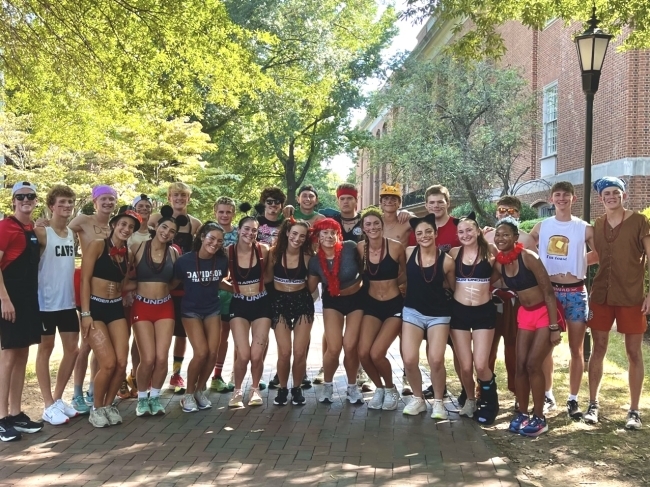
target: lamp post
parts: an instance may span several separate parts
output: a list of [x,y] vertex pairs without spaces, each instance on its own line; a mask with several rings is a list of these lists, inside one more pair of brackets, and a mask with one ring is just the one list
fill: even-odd
[[584,164],[583,187],[583,220],[589,222],[591,211],[590,205],[591,197],[591,170],[593,127],[593,110],[594,96],[598,89],[601,72],[608,46],[612,36],[603,32],[598,26],[599,21],[596,17],[596,7],[594,6],[592,12],[592,16],[588,23],[589,27],[584,33],[575,37],[575,41],[582,75],[582,87],[586,97],[585,155]]

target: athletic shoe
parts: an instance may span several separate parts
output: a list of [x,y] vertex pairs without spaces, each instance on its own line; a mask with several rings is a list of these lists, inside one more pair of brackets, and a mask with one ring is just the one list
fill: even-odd
[[302,389],[303,388],[311,388],[312,386],[312,382],[309,378],[307,374],[305,374],[301,384]]
[[116,406],[110,406],[105,408],[105,414],[111,426],[121,424],[123,421],[118,409]]
[[641,419],[638,411],[634,411],[630,410],[627,415],[627,421],[625,427],[626,429],[635,430],[641,429],[642,425]]
[[152,416],[162,415],[166,414],[166,410],[165,409],[160,403],[159,397],[157,396],[155,397],[149,397],[149,406],[151,413]]
[[83,397],[83,396],[77,396],[73,398],[72,405],[75,410],[81,415],[85,415],[90,413],[91,407],[87,405]]
[[251,388],[251,393],[248,404],[250,406],[259,406],[263,405],[263,399],[260,394],[260,388]]
[[56,408],[60,409],[68,418],[73,418],[78,416],[80,413],[71,405],[65,402],[61,399],[57,399],[54,404],[58,407]]
[[385,393],[385,388],[381,387],[376,389],[373,396],[368,403],[368,409],[381,410],[384,403]]
[[86,391],[84,399],[85,402],[88,406],[93,407],[94,403],[94,394],[89,391]]
[[56,403],[54,403],[48,407],[44,409],[44,412],[42,416],[43,421],[47,422],[54,426],[65,424],[69,422],[69,417],[63,413],[63,411],[58,408]]
[[395,386],[391,388],[385,388],[384,399],[382,406],[382,410],[387,410],[392,411],[397,409],[398,403],[400,396]]
[[127,382],[125,378],[122,383],[120,388],[118,391],[117,396],[121,399],[125,400],[123,399],[131,398],[131,393]]
[[175,373],[170,377],[170,381],[169,384],[170,388],[174,389],[175,393],[180,393],[180,392],[185,390],[186,386],[183,378],[179,373]]
[[457,399],[458,405],[462,408],[465,404],[467,400],[467,394],[464,388],[465,387],[462,387],[461,392]]
[[23,433],[34,433],[38,432],[42,430],[44,426],[44,422],[33,421],[23,412],[21,412],[17,415],[8,417],[16,431]]
[[6,442],[20,440],[22,437],[21,433],[16,430],[10,422],[9,417],[5,417],[7,418],[0,419],[0,441]]
[[205,391],[195,391],[194,396],[197,406],[199,410],[203,410],[208,409],[212,407],[212,404],[205,394]]
[[585,423],[594,424],[598,423],[598,415],[599,405],[597,401],[593,402],[590,402],[588,409],[583,418]]
[[508,430],[514,433],[519,433],[522,428],[523,427],[528,424],[529,420],[529,416],[522,413],[518,413],[515,417],[510,423]]
[[[423,390],[423,395],[424,399],[434,399],[435,396],[434,395],[433,387],[431,384],[430,386]],[[445,392],[447,392],[446,388],[445,387]]]
[[402,378],[402,382],[403,386],[402,391],[402,395],[411,395],[413,394],[412,389],[405,375]]
[[129,373],[126,380],[131,390],[130,393],[130,397],[133,398],[137,398],[138,396],[138,391],[136,378]]
[[477,410],[476,399],[467,399],[464,405],[459,412],[459,415],[471,418],[473,418],[474,414]]
[[356,384],[352,385],[347,385],[347,398],[351,404],[364,404],[364,398],[362,394]]
[[289,391],[286,387],[280,387],[274,400],[274,404],[277,405],[283,406],[287,404]]
[[150,416],[152,413],[150,406],[149,401],[147,397],[138,398],[136,409],[136,416],[140,417],[145,416]]
[[110,426],[110,423],[106,415],[105,410],[107,408],[97,408],[99,409],[94,409],[90,411],[89,420],[90,424],[97,428],[102,428]]
[[323,386],[320,391],[319,393],[318,400],[320,403],[333,403],[333,384],[323,384]]
[[543,412],[545,414],[554,410],[557,409],[557,405],[555,400],[556,399],[545,396]]
[[234,391],[234,385],[226,384],[221,375],[217,377],[212,379],[211,384],[211,389],[219,393],[228,393]]
[[580,419],[582,417],[582,413],[576,400],[568,400],[566,404],[567,412],[568,416],[573,419],[576,420]]
[[368,381],[363,383],[361,387],[361,391],[364,392],[374,392],[376,388],[374,384],[371,380]]
[[548,426],[545,417],[539,418],[541,417],[533,416],[531,420],[525,425],[523,425],[519,432],[521,435],[531,437],[536,437],[548,431]]
[[194,397],[192,394],[185,394],[183,398],[181,399],[180,404],[183,412],[189,413],[196,412],[199,410]]
[[292,403],[294,405],[304,405],[306,401],[306,400],[302,392],[302,388],[300,387],[293,387],[292,389],[291,387]]
[[415,416],[427,411],[426,403],[424,399],[419,397],[413,396],[407,405],[403,408],[403,414]]
[[259,383],[259,391],[262,391],[266,389],[267,388],[267,384],[262,380],[260,380]]
[[324,370],[322,366],[319,371],[313,380],[313,384],[322,384],[324,381]]
[[227,406],[234,408],[242,408],[244,407],[243,400],[243,394],[241,389],[235,389],[232,394],[232,396],[229,401]]
[[280,382],[277,374],[277,372],[269,383],[268,386],[269,389],[277,389],[280,384]]
[[358,371],[357,375],[356,382],[359,387],[363,386],[363,384],[370,381],[370,379],[367,374],[363,368],[362,368]]
[[431,417],[432,419],[443,420],[448,419],[448,414],[442,400],[434,400],[434,402]]

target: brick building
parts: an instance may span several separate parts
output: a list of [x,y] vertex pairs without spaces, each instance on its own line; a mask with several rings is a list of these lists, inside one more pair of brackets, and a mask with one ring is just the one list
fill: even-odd
[[[576,187],[580,200],[582,192],[585,134],[586,105],[573,34],[584,29],[578,22],[566,27],[559,18],[549,22],[543,30],[534,30],[515,22],[509,22],[500,29],[508,51],[500,62],[503,67],[516,67],[527,80],[532,90],[538,93],[539,128],[527,157],[519,161],[515,172],[519,173],[528,165],[525,184],[518,189],[516,195],[544,213],[550,185],[561,180],[571,181]],[[595,97],[592,165],[592,180],[607,175],[620,177],[627,182],[630,198],[627,207],[637,210],[650,206],[650,51],[616,52],[621,41],[612,41],[603,67],[599,90]],[[434,58],[452,38],[452,24],[431,19],[418,33],[418,43],[410,56],[424,60]],[[357,174],[361,183],[360,206],[378,202],[378,191],[381,181],[390,180],[390,168],[371,169],[368,152],[362,151],[358,157]],[[404,204],[418,210],[422,206],[417,204],[422,188],[436,182],[406,183],[404,193],[409,195]],[[387,129],[388,112],[382,117],[364,120],[360,126],[379,138]],[[602,213],[602,205],[592,196],[592,217]],[[574,207],[579,214],[582,205],[579,200]]]

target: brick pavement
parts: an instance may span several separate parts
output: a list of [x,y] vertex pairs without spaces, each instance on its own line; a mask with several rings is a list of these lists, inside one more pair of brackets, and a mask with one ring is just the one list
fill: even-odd
[[[213,409],[192,414],[183,413],[179,406],[179,397],[166,390],[163,398],[167,416],[141,419],[135,416],[135,400],[124,401],[119,406],[125,424],[103,429],[93,429],[85,417],[60,427],[47,426],[41,433],[25,436],[21,442],[0,444],[0,485],[169,486],[209,485],[232,486],[256,485],[287,486],[310,485],[328,486],[349,485],[421,485],[433,483],[452,486],[517,486],[516,477],[478,425],[451,412],[449,421],[434,422],[428,414],[410,418],[401,413],[405,403],[400,401],[399,411],[373,411],[362,405],[350,405],[345,399],[345,379],[342,367],[336,373],[335,404],[325,405],[316,402],[316,386],[304,392],[308,403],[302,407],[272,405],[275,391],[263,391],[264,406],[232,410],[227,407],[228,395],[210,393]],[[318,314],[309,359],[309,374],[314,375],[319,368],[322,319]],[[264,376],[269,379],[274,368],[275,344],[272,338]],[[390,351],[397,378],[402,376],[397,342]],[[447,402],[447,410],[455,409],[453,402]]]

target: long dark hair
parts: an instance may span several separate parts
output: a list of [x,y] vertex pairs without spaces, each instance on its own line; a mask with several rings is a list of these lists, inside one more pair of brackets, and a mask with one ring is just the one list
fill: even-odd
[[[219,231],[223,234],[225,234],[224,229],[217,223],[212,221],[208,221],[201,226],[197,232],[192,245],[192,250],[196,252],[200,250],[203,240],[208,233],[215,230]],[[223,245],[217,251],[215,255],[225,256],[225,253]]]
[[276,244],[272,250],[272,255],[275,263],[277,262],[287,250],[289,244],[289,240],[287,234],[295,225],[304,227],[307,231],[306,237],[300,249],[301,254],[313,255],[313,251],[309,236],[310,224],[302,220],[295,220],[291,218],[284,220],[279,229]]
[[[369,207],[363,211],[359,224],[363,231],[364,220],[368,217],[372,216],[376,217],[380,220],[382,227],[382,231],[384,226],[383,217],[383,213],[379,208],[375,207]],[[363,238],[365,243],[364,247],[364,251],[363,264],[362,272],[366,272],[369,259],[369,240],[365,232],[363,232]]]
[[489,250],[489,245],[483,234],[483,233],[477,222],[472,218],[468,217],[464,217],[459,219],[458,223],[467,222],[473,224],[478,233],[477,237],[477,241],[479,252],[478,252],[481,259],[488,261],[491,254]]

